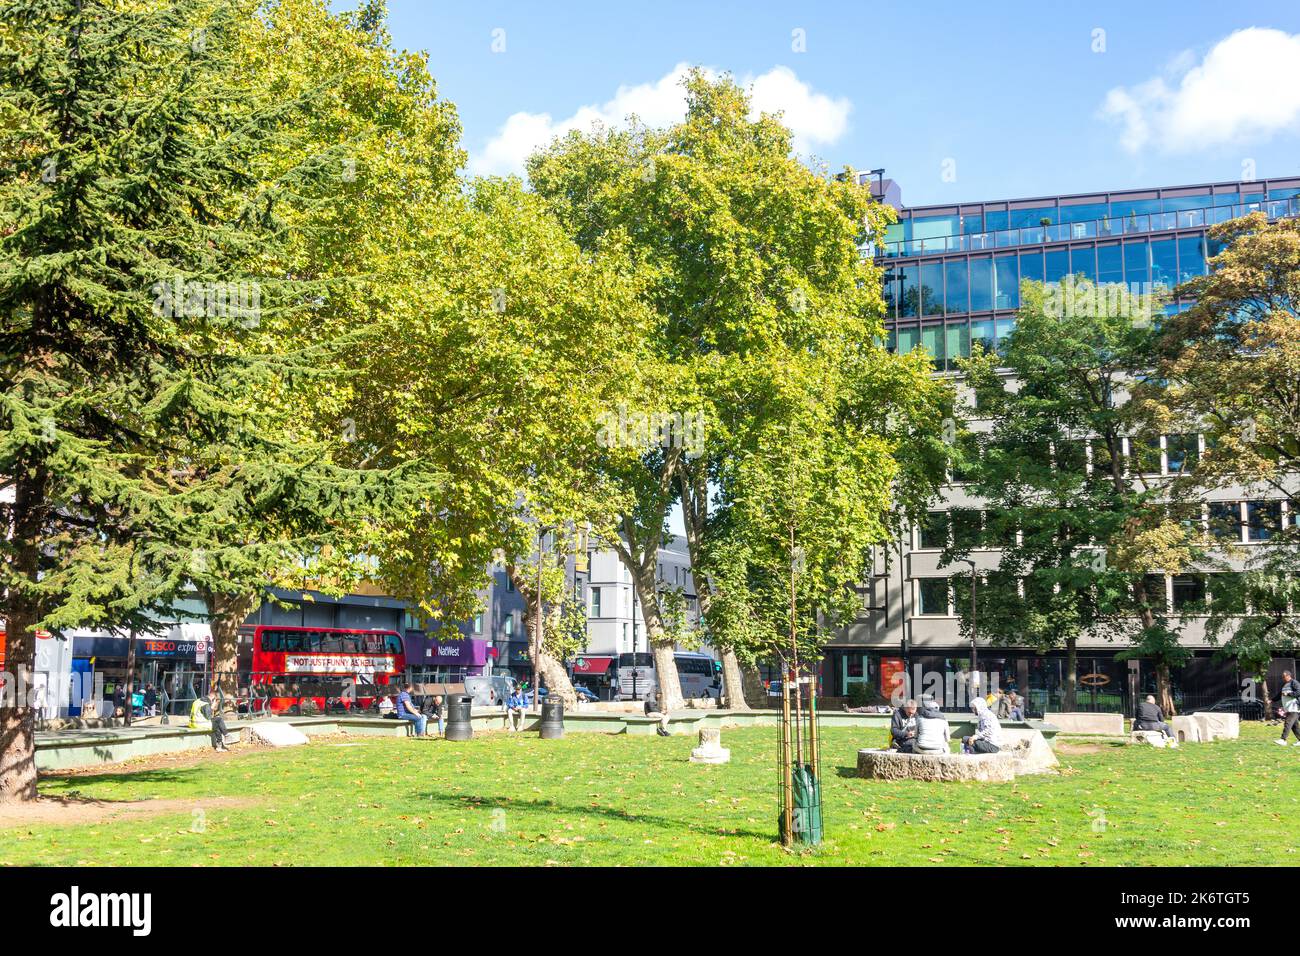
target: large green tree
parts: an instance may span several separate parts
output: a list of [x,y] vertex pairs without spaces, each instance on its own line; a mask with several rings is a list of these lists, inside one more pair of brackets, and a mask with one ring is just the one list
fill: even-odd
[[860,253],[861,243],[883,224],[885,215],[851,176],[832,177],[807,168],[791,155],[791,135],[778,116],[753,116],[747,94],[728,78],[713,80],[696,71],[687,78],[687,115],[681,123],[659,131],[641,126],[568,135],[529,160],[530,181],[586,250],[621,241],[645,279],[642,299],[655,317],[647,356],[641,365],[639,413],[694,426],[689,435],[665,429],[631,455],[612,449],[605,468],[632,494],[634,505],[620,515],[612,545],[633,577],[667,707],[681,702],[655,569],[670,510],[680,502],[696,590],[708,640],[722,651],[728,703],[744,707],[737,653],[741,632],[731,630],[732,615],[711,612],[723,571],[710,565],[710,541],[719,534],[718,501],[727,499],[730,464],[761,451],[791,407],[813,407],[828,394],[832,402],[894,360],[872,342],[882,335],[879,273]]
[[[945,560],[966,559],[978,548],[1000,549],[996,568],[986,568],[977,590],[978,637],[999,644],[1066,650],[1064,708],[1076,707],[1078,640],[1085,635],[1128,641],[1133,652],[1153,660],[1166,713],[1173,712],[1167,675],[1186,656],[1165,607],[1163,574],[1177,572],[1194,560],[1199,532],[1191,523],[1193,506],[1172,499],[1160,472],[1159,432],[1151,433],[1142,403],[1130,401],[1133,388],[1153,368],[1160,300],[1070,277],[1059,284],[1024,283],[1017,324],[1002,355],[979,351],[961,365],[978,403],[971,415],[987,423],[975,433],[975,453],[960,464],[960,476],[985,510],[949,512],[952,533]],[[957,606],[967,635],[971,630],[970,574],[957,577]],[[1152,574],[1161,575],[1158,593],[1146,584]]]
[[[267,266],[286,245],[287,214],[326,182],[321,163],[293,161],[300,99],[269,104],[238,81],[240,38],[255,9],[244,2],[121,3],[92,0],[28,0],[6,4],[0,29],[0,301],[0,473],[14,500],[5,510],[12,533],[1,546],[11,667],[31,668],[35,627],[131,623],[172,597],[191,566],[175,563],[176,546],[220,538],[222,523],[245,503],[317,520],[312,480],[300,480],[296,455],[273,456],[245,433],[250,390],[283,374],[272,359],[257,355],[245,344],[259,318],[293,307],[304,296],[300,279]],[[0,800],[35,797],[31,709],[20,699],[0,711]],[[217,446],[196,462],[197,435]]]
[[[1178,495],[1190,498],[1233,487],[1251,490],[1251,495],[1288,502],[1293,515],[1299,502],[1294,476],[1300,463],[1300,221],[1292,218],[1269,224],[1261,212],[1212,227],[1208,239],[1219,251],[1210,258],[1211,271],[1180,286],[1179,293],[1195,303],[1166,322],[1159,340],[1159,372],[1139,393],[1151,416],[1167,431],[1203,432],[1206,447],[1196,469],[1178,480]],[[1263,682],[1274,654],[1293,655],[1300,643],[1289,608],[1295,606],[1300,537],[1296,523],[1271,528],[1265,545],[1220,551],[1206,633],[1252,677]]]

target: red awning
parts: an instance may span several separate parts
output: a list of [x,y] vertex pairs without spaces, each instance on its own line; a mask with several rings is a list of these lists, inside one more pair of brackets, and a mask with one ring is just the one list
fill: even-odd
[[613,663],[613,658],[607,657],[580,657],[575,660],[574,669],[574,674],[594,675],[603,675],[609,670]]

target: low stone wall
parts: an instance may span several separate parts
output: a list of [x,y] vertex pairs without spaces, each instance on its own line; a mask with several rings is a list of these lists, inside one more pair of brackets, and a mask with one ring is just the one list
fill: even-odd
[[890,781],[913,780],[932,782],[962,781],[1008,783],[1016,777],[1016,759],[1006,753],[973,755],[957,754],[908,754],[887,750],[863,749],[858,751],[857,771],[860,777]]
[[1044,720],[1058,728],[1060,732],[1068,734],[1103,735],[1108,736],[1126,736],[1125,722],[1122,714],[1110,713],[1065,712],[1067,713],[1048,713],[1044,715]]

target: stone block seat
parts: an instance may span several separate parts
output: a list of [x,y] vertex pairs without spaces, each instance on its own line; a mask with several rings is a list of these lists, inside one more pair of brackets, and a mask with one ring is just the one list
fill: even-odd
[[1128,742],[1132,744],[1144,744],[1159,748],[1170,746],[1174,747],[1178,746],[1177,738],[1168,738],[1160,731],[1133,730],[1130,735]]
[[1046,771],[1058,763],[1054,753],[1038,733],[1030,731],[1008,741],[1002,750],[995,754],[928,753],[914,754],[901,753],[895,750],[863,749],[858,751],[858,776],[875,779],[894,780],[1009,782],[1019,775]]

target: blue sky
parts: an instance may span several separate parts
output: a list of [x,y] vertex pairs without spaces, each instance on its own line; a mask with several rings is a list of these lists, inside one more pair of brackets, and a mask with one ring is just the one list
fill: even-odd
[[632,105],[658,123],[681,111],[674,70],[684,63],[728,71],[751,84],[763,105],[784,107],[802,153],[818,155],[835,168],[884,166],[908,205],[1300,174],[1300,4],[1288,3],[948,3],[906,4],[674,2],[445,2],[389,0],[390,25],[396,46],[427,50],[441,94],[457,104],[474,173],[516,170],[533,142],[597,116],[613,119]]

